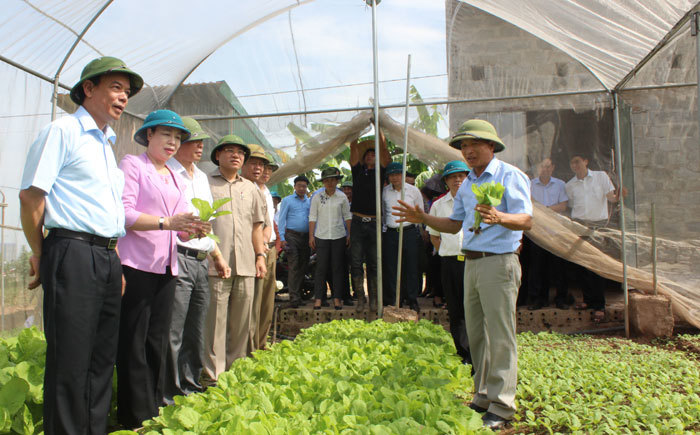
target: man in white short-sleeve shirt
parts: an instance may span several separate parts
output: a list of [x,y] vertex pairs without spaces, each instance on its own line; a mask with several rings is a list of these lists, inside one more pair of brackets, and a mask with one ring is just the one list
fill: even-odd
[[[401,198],[401,190],[405,188],[404,201],[409,204],[423,207],[423,198],[418,188],[408,183],[402,184],[402,164],[393,161],[387,166],[386,171],[389,184],[383,188],[382,196],[383,212],[383,217],[386,227],[383,237],[383,241],[385,256],[383,257],[384,269],[386,271],[384,291],[384,304],[391,305],[395,303],[396,295],[396,280],[398,263],[399,227],[396,216],[392,214],[392,207],[400,204],[398,202]],[[417,225],[411,224],[404,224],[403,229],[402,264],[402,288],[405,284],[406,293],[404,298],[411,309],[418,312],[419,308],[417,301],[421,283],[419,271],[418,254],[420,239],[420,233]]]
[[[607,174],[602,171],[592,171],[588,169],[588,159],[580,155],[574,155],[570,161],[570,166],[575,175],[566,185],[566,192],[569,199],[569,205],[572,210],[571,217],[593,228],[606,225],[608,217],[608,202],[617,202],[619,197]],[[577,274],[579,280],[583,286],[583,302],[576,305],[577,309],[593,309],[593,321],[600,322],[605,318],[605,297],[604,292],[605,280],[590,270],[580,267]]]
[[570,161],[570,166],[575,175],[566,184],[566,193],[569,199],[569,205],[572,210],[571,215],[572,219],[576,219],[591,223],[602,224],[608,219],[608,202],[617,202],[619,198],[615,192],[615,188],[606,173],[602,171],[593,171],[588,169],[589,159],[579,155],[574,155]]

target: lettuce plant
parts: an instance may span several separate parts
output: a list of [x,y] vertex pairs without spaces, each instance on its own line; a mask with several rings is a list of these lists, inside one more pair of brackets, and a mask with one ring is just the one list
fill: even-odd
[[[220,207],[231,201],[231,198],[223,198],[216,200],[211,204],[208,202],[199,198],[193,198],[192,201],[193,206],[198,210],[200,219],[203,223],[221,216],[231,214],[231,211],[217,211]],[[220,244],[220,239],[212,233],[207,234],[207,236]]]
[[[477,203],[483,205],[490,205],[494,207],[500,205],[503,195],[505,191],[505,187],[500,183],[492,182],[484,182],[480,185],[472,184],[471,188],[477,200]],[[480,226],[482,222],[482,216],[478,211],[474,211],[474,226],[468,229],[478,235],[481,231]]]

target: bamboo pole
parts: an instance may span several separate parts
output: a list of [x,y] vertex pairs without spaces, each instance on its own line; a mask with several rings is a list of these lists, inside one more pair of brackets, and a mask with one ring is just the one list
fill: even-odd
[[[409,108],[410,100],[411,55],[409,53],[407,63],[406,97],[404,133],[403,155],[402,166],[402,177],[401,181],[402,185],[401,192],[401,201],[405,201],[405,195],[407,163],[408,131]],[[397,267],[396,286],[396,291],[395,306],[398,308],[400,304],[401,286],[402,260],[403,236],[403,221],[399,225],[399,238]]]

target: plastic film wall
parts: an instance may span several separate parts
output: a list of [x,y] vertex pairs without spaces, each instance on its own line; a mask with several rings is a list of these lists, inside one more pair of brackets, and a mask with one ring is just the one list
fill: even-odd
[[[588,156],[591,169],[605,171],[618,189],[618,171],[623,170],[630,265],[647,273],[630,287],[644,287],[650,280],[651,203],[655,204],[659,242],[659,272],[668,288],[673,288],[685,308],[683,319],[699,319],[696,264],[700,237],[700,157],[696,88],[696,46],[685,19],[697,5],[693,0],[641,1],[560,0],[484,1],[383,0],[378,8],[379,104],[383,106],[384,132],[397,144],[403,143],[406,56],[412,54],[413,102],[427,105],[410,108],[409,122],[414,123],[427,113],[433,114],[437,138],[415,129],[409,133],[410,153],[436,171],[456,154],[442,142],[466,120],[477,116],[493,123],[508,146],[499,157],[518,166],[532,178],[538,175],[537,165],[547,157],[555,163],[554,176],[566,181],[574,176],[568,162],[576,152]],[[143,152],[131,139],[146,114],[157,108],[168,108],[199,119],[214,139],[233,131],[251,143],[259,143],[285,162],[278,177],[311,170],[343,150],[350,139],[373,132],[368,122],[372,97],[371,12],[364,1],[330,0],[303,1],[281,0],[222,2],[206,0],[193,4],[175,0],[165,9],[129,0],[99,1],[7,0],[0,25],[0,75],[3,79],[0,103],[0,188],[7,195],[6,225],[19,227],[17,195],[26,151],[41,127],[51,120],[53,79],[70,88],[89,59],[102,55],[118,56],[145,78],[146,88],[129,102],[128,113],[114,126],[118,136],[116,156]],[[609,204],[609,229],[591,242],[593,249],[579,261],[620,278],[619,205]],[[36,293],[20,291],[17,283],[14,292],[26,299],[12,299],[9,283],[5,308],[24,313],[15,328],[37,314]],[[6,268],[14,267],[24,243],[21,231],[5,229]],[[610,89],[620,93],[622,169],[615,164],[614,104]],[[76,109],[60,86],[56,112],[59,117]],[[541,219],[544,237],[556,241],[557,216]],[[613,261],[590,264],[602,250]],[[566,224],[573,241],[578,230]],[[45,77],[46,81],[11,64]]]

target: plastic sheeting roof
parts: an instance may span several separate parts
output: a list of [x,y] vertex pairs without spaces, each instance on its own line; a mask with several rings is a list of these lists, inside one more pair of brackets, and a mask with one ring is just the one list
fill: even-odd
[[565,52],[588,68],[607,89],[615,88],[666,36],[683,17],[692,9],[696,2],[689,0],[523,0],[516,1],[501,0],[464,1],[496,16],[532,34]]
[[[216,69],[239,72],[242,90],[232,86],[237,94],[264,96],[297,92],[305,87],[334,89],[314,100],[312,90],[282,101],[278,98],[250,101],[249,112],[255,113],[366,105],[371,91],[371,16],[365,2],[342,0],[265,0],[222,2],[216,0],[143,2],[130,0],[14,0],[3,2],[3,16],[0,28],[0,52],[4,58],[52,78],[60,72],[60,82],[70,86],[76,82],[85,63],[98,55],[118,56],[143,76],[147,84],[177,86],[190,77],[212,81],[221,78],[212,76]],[[583,64],[607,90],[614,88],[656,47],[697,3],[689,0],[471,0],[464,2],[509,22],[560,49]],[[444,3],[433,0],[385,0],[378,7],[381,70],[386,71],[382,78],[391,81],[404,69],[404,61],[385,52],[390,48],[381,44],[397,32],[404,40],[405,55],[415,49],[437,53],[434,58],[423,59],[424,68],[417,68],[416,74],[436,85],[438,90],[428,92],[427,99],[446,97],[445,74],[445,30],[452,24],[444,14]],[[382,103],[400,102],[403,98],[402,86],[392,87],[388,84],[382,87]],[[234,58],[218,58],[214,64],[206,60],[224,46]],[[154,105],[165,105],[173,89],[166,88],[154,100]],[[357,93],[342,97],[337,91],[344,87],[356,89]],[[362,51],[349,50],[348,45],[362,45]],[[200,64],[205,72],[198,74]]]

